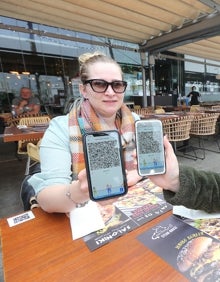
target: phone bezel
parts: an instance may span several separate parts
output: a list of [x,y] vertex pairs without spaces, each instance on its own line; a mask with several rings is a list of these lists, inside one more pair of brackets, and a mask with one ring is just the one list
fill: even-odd
[[[83,148],[84,154],[85,164],[87,175],[88,184],[89,192],[90,199],[94,201],[98,201],[110,199],[120,197],[125,195],[128,191],[127,181],[126,177],[124,161],[122,149],[121,138],[119,132],[116,130],[107,130],[103,131],[99,131],[87,132],[83,134]],[[88,154],[86,142],[87,142],[87,137],[91,135],[99,136],[99,137],[103,135],[104,136],[107,134],[111,134],[112,132],[116,133],[117,137],[117,141],[119,146],[119,153],[121,168],[121,172],[123,180],[124,188],[124,192],[119,194],[111,195],[107,195],[104,197],[100,198],[96,198],[93,193],[92,185],[92,181],[90,171],[89,161],[88,160],[89,156]],[[111,153],[109,150],[109,154]]]

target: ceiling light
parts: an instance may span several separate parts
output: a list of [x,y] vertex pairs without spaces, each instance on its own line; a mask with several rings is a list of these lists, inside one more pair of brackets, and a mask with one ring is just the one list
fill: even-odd
[[10,73],[15,75],[19,75],[19,72],[15,71],[10,71]]

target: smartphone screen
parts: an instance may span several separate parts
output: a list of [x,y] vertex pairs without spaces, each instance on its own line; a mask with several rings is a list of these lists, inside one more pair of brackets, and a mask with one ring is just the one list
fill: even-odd
[[90,198],[95,201],[121,196],[127,194],[127,184],[125,171],[124,166],[122,159],[122,149],[120,136],[118,131],[111,130],[113,131],[107,131],[95,132],[87,133],[83,135],[83,140],[84,152],[89,188]]
[[160,120],[153,120],[144,120],[136,121],[135,126],[136,141],[137,157],[138,172],[140,176],[144,176],[157,174],[161,174],[165,173],[165,159],[163,141],[163,131],[162,124]]

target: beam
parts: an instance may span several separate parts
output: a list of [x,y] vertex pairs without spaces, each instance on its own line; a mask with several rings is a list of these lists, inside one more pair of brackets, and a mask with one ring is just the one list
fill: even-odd
[[154,54],[160,52],[186,44],[190,43],[207,38],[215,36],[220,35],[220,30],[219,26],[220,20],[220,13],[210,16],[209,16],[202,20],[196,23],[188,25],[182,28],[153,39],[149,40],[146,44],[140,46],[140,51],[147,52]]

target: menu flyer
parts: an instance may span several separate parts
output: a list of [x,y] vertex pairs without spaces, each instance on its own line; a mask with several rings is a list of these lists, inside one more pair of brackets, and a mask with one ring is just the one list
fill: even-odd
[[137,237],[142,243],[174,267],[178,271],[181,273],[191,281],[198,281],[202,282],[209,281],[220,281],[220,241],[215,237],[211,236],[207,233],[192,226],[195,224],[192,220],[190,225],[183,220],[175,216],[171,216]]
[[195,219],[181,218],[183,221],[192,226],[198,229],[215,238],[219,240],[220,240],[220,218],[199,219]]
[[102,206],[98,204],[101,214],[105,223],[105,228],[85,236],[84,235],[84,240],[91,251],[96,249],[129,232],[149,221],[172,209],[172,206],[164,201],[162,194],[162,189],[146,179],[143,181],[130,188],[128,192],[125,196],[119,198],[115,203],[110,205]]

